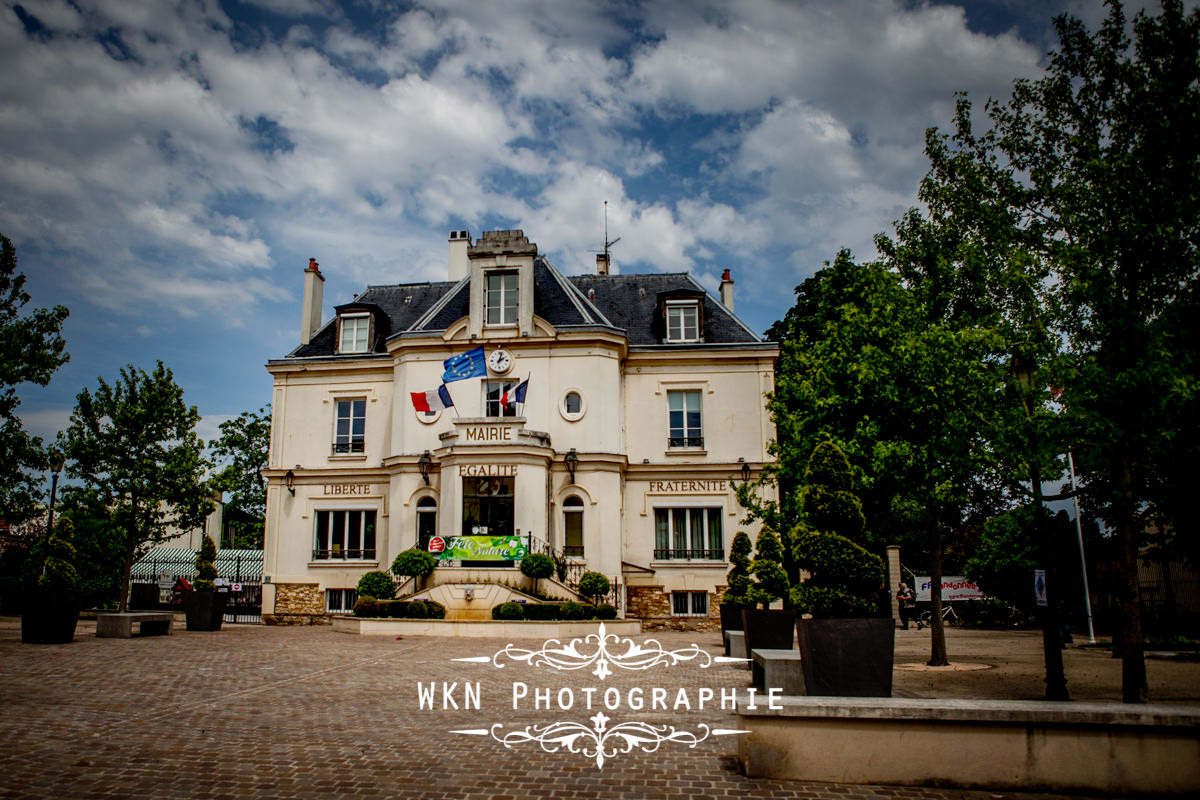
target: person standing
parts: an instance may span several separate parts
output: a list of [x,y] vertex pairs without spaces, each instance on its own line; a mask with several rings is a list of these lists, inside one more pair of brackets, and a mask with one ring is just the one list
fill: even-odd
[[899,614],[903,629],[907,630],[910,619],[915,615],[916,605],[915,596],[912,590],[908,587],[906,583],[900,582],[897,594],[897,600],[899,604]]

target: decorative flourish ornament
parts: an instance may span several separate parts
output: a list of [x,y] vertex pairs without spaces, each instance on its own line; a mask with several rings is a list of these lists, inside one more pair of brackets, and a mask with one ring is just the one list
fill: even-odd
[[713,729],[701,722],[697,731],[682,730],[670,725],[652,725],[641,721],[623,722],[607,728],[610,718],[599,712],[590,718],[591,728],[579,722],[557,722],[545,725],[530,725],[521,730],[503,731],[503,723],[497,723],[488,728],[450,731],[458,734],[490,736],[510,750],[514,745],[537,741],[544,752],[555,753],[563,750],[595,759],[597,767],[602,769],[607,759],[632,752],[636,748],[646,753],[653,753],[665,742],[680,743],[692,748],[709,737],[749,733],[743,730]]
[[[642,644],[607,633],[604,624],[600,622],[598,633],[575,639],[564,645],[559,639],[547,639],[539,650],[530,650],[510,645],[490,656],[458,658],[454,661],[478,663],[491,663],[498,668],[504,668],[503,658],[535,667],[546,666],[562,671],[580,670],[594,665],[593,674],[602,680],[613,674],[613,667],[628,670],[645,670],[660,665],[672,666],[688,661],[697,661],[700,668],[707,668],[714,663],[745,663],[748,659],[719,656],[713,657],[695,644],[678,650],[666,650],[656,639],[648,639]],[[623,653],[613,652],[623,646],[627,648]],[[588,645],[594,645],[594,651],[588,651]]]

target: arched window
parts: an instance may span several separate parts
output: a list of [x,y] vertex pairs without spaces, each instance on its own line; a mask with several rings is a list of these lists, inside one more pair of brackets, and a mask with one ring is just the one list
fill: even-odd
[[437,504],[434,498],[426,496],[420,499],[417,504],[417,544],[420,549],[427,550],[429,539],[437,534]]
[[584,529],[583,518],[584,506],[583,501],[577,496],[573,495],[565,499],[563,506],[563,530],[564,534],[563,547],[564,555],[580,557],[584,556]]

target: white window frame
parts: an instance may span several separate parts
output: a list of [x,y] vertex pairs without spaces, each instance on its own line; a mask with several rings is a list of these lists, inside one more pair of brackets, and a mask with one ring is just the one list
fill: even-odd
[[[586,536],[584,511],[586,507],[582,497],[573,494],[563,500],[562,509],[562,535],[561,548],[564,555],[574,558],[583,558],[585,554],[585,542]],[[570,545],[567,540],[568,520],[571,515],[576,515],[578,519],[580,538],[577,548],[577,552],[569,552],[567,547],[575,547],[575,545]],[[567,503],[572,500],[578,501],[577,505]]]
[[[702,561],[711,563],[725,561],[725,509],[719,505],[696,505],[655,506],[652,518],[653,529],[653,562]],[[710,546],[709,532],[713,518],[718,521],[720,528],[720,546],[716,548]],[[660,541],[658,534],[659,512],[665,513],[667,519],[666,542]],[[703,528],[698,532],[693,529],[692,522],[696,511],[704,512]],[[683,518],[683,548],[678,548],[676,538],[677,518]]]
[[[576,387],[568,387],[563,393],[559,402],[559,413],[566,420],[570,422],[575,422],[582,418],[587,412],[587,404],[586,397],[582,391]],[[572,395],[579,397],[579,409],[573,412],[569,410],[567,405],[568,399]]]
[[[668,448],[672,450],[685,449],[702,449],[704,445],[703,424],[703,392],[698,389],[667,390],[668,418]],[[673,404],[676,397],[682,401],[682,427],[677,428],[672,424]],[[698,424],[694,429],[688,425],[688,399],[695,397]]]
[[[371,345],[371,316],[368,312],[339,315],[339,353],[365,353],[370,351]],[[347,340],[347,334],[352,334],[348,344]]]
[[665,305],[666,323],[666,342],[671,343],[694,343],[700,341],[700,314],[698,300],[679,300],[677,301],[667,301]]
[[[357,591],[353,588],[326,588],[325,593],[325,608],[327,614],[352,614],[357,600]],[[337,598],[337,603],[332,602]]]
[[[485,380],[481,382],[483,394],[482,404],[483,416],[492,419],[509,419],[518,417],[516,402],[506,408],[500,407],[499,400],[506,388],[514,389],[522,382],[517,379],[508,379],[506,380]],[[494,400],[489,397],[493,392],[497,393]],[[498,413],[492,413],[493,406]]]
[[[707,592],[701,591],[680,590],[671,592],[672,616],[699,617],[709,617],[709,598]],[[687,597],[683,602],[687,610],[682,612],[678,610],[678,598]],[[703,610],[697,610],[698,600],[703,597]]]
[[[379,525],[380,513],[375,506],[360,506],[350,505],[314,509],[312,516],[312,563],[337,563],[358,562],[373,563],[377,562],[381,544]],[[344,514],[343,529],[346,540],[339,550],[343,555],[338,557],[333,556],[334,549],[333,544],[334,514]],[[360,514],[357,547],[352,547],[348,538],[350,525],[349,514]],[[327,548],[320,548],[320,519],[323,514],[330,514],[326,536]],[[374,519],[370,524],[374,526],[374,547],[366,548],[367,513],[374,513]],[[349,558],[344,555],[351,552],[359,553],[357,558]],[[363,555],[366,550],[371,550],[371,555]]]
[[[484,288],[484,324],[489,327],[514,326],[518,325],[519,293],[519,272],[512,270],[493,270],[485,273]],[[493,289],[494,278],[497,288]],[[497,319],[492,319],[494,311]]]
[[[365,430],[367,398],[363,395],[353,397],[335,397],[333,403],[334,413],[333,424],[332,453],[336,456],[361,456],[365,454],[366,434]],[[347,422],[347,430],[344,443],[339,432],[339,424],[342,418],[341,412],[344,403],[348,407],[348,413],[345,418]],[[360,419],[362,423],[362,431],[361,438],[356,441],[354,431],[354,423],[356,419]],[[362,417],[356,417],[354,413],[354,403],[362,403]]]
[[417,546],[421,546],[420,537],[422,523],[427,516],[432,516],[433,520],[433,536],[438,536],[438,530],[437,524],[438,504],[437,499],[429,495],[426,495],[418,500],[415,508],[416,526],[415,534]]

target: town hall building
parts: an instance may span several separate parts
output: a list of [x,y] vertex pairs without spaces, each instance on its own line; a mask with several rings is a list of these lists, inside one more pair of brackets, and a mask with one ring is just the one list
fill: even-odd
[[349,612],[359,578],[369,570],[388,570],[397,553],[419,546],[440,557],[432,583],[453,587],[469,600],[490,584],[523,584],[517,565],[524,552],[546,552],[560,564],[559,583],[567,589],[583,570],[603,573],[617,588],[610,600],[627,616],[683,627],[712,620],[725,584],[730,542],[739,529],[755,535],[758,523],[747,525],[731,483],[759,476],[775,433],[764,399],[772,388],[778,347],[759,338],[733,314],[733,282],[726,270],[716,299],[688,274],[610,274],[607,252],[598,256],[596,274],[565,276],[519,230],[486,232],[475,242],[465,230],[450,233],[447,282],[370,286],[323,323],[323,275],[314,259],[305,270],[301,342],[290,354],[266,365],[274,381],[264,563],[263,616],[274,620]]

